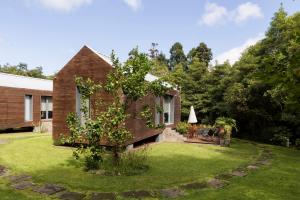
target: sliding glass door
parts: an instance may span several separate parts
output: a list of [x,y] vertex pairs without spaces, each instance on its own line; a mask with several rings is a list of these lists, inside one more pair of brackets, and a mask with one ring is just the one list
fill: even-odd
[[164,122],[166,125],[173,124],[174,122],[174,100],[173,96],[167,95],[165,97],[164,95],[163,110],[164,115],[163,113]]

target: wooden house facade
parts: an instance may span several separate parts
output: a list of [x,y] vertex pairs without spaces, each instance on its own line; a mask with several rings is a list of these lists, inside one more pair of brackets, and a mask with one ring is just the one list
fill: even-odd
[[[75,83],[74,76],[78,77],[89,78],[98,83],[105,83],[107,75],[113,68],[112,64],[109,58],[86,46],[84,46],[57,74],[54,79],[53,92],[53,110],[54,114],[53,119],[53,139],[58,140],[62,135],[67,136],[69,133],[66,121],[67,116],[71,112],[78,112],[80,105],[79,94]],[[164,123],[166,126],[173,127],[180,121],[180,95],[178,90],[170,89],[167,95],[160,98],[150,95],[149,95],[130,105],[130,107],[127,111],[130,115],[129,119],[126,122],[126,126],[133,134],[133,139],[130,144],[161,134],[163,130],[161,129],[151,129],[147,127],[145,121],[133,116],[141,111],[144,105],[148,104],[153,112],[153,120],[156,125]],[[90,106],[93,106],[97,100],[97,96],[100,95],[103,105],[111,103],[112,98],[108,93],[102,92],[101,93],[93,96],[90,100]],[[150,74],[146,74],[145,81],[153,81],[158,78]],[[160,104],[163,108],[163,113],[156,112],[156,104]]]
[[51,80],[40,79],[22,76],[3,73],[0,73],[0,130],[28,127],[32,127],[38,131],[42,131],[40,130],[51,132],[52,130],[52,117],[53,113],[52,106],[52,96],[53,84]]

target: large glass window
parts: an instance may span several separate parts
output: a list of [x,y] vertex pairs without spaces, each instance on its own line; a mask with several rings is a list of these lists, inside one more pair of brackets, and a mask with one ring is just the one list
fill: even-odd
[[166,124],[173,124],[174,122],[174,103],[173,96],[167,95],[164,97],[163,108],[163,112],[164,116],[163,114],[164,122]]
[[86,103],[85,104],[88,110],[88,115],[90,118],[90,100],[88,99],[84,102],[82,102],[82,95],[81,95],[79,90],[77,86],[76,89],[76,112],[80,119],[80,123],[83,124],[85,123],[85,117],[83,112],[82,111],[82,103]]
[[41,119],[52,119],[53,108],[51,107],[53,107],[52,102],[52,97],[48,96],[42,96],[41,99]]
[[159,109],[161,106],[160,101],[160,97],[156,97],[155,100],[155,126],[158,126],[160,124],[160,120],[161,112]]
[[24,109],[25,107],[24,114],[25,121],[32,121],[33,119],[33,110],[32,95],[25,95],[24,104]]

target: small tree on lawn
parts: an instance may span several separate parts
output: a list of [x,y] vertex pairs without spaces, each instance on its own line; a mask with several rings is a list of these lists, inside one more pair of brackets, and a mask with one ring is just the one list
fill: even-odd
[[[126,129],[125,122],[130,115],[126,113],[129,105],[150,94],[157,96],[161,96],[165,94],[167,89],[164,85],[162,80],[156,80],[152,82],[146,82],[145,77],[151,68],[151,63],[146,54],[140,53],[136,47],[129,54],[128,60],[122,65],[112,52],[111,57],[114,69],[107,75],[107,82],[104,84],[97,84],[89,79],[76,78],[75,81],[82,96],[81,101],[82,106],[81,111],[83,113],[84,123],[80,123],[80,116],[70,113],[67,119],[67,123],[70,130],[71,135],[66,141],[72,144],[79,144],[73,154],[78,158],[79,154],[84,154],[87,161],[91,161],[91,163],[99,163],[102,159],[103,146],[99,143],[106,142],[111,148],[114,164],[118,165],[120,160],[120,155],[124,150],[127,144],[132,138],[132,133]],[[87,104],[84,102],[101,91],[108,92],[112,98],[112,102],[106,106],[101,100],[101,96],[96,98],[98,101],[91,106],[91,115],[89,115]],[[145,120],[148,127],[154,128],[152,112],[149,106],[145,104],[143,110],[134,117],[140,117]],[[100,110],[99,105],[105,105],[105,110]],[[98,165],[92,165],[92,168],[98,168]]]

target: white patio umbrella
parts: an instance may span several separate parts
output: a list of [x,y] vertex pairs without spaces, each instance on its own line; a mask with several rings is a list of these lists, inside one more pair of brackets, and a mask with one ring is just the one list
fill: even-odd
[[195,112],[193,106],[191,106],[188,120],[188,123],[193,124],[193,123],[197,123],[197,120]]

